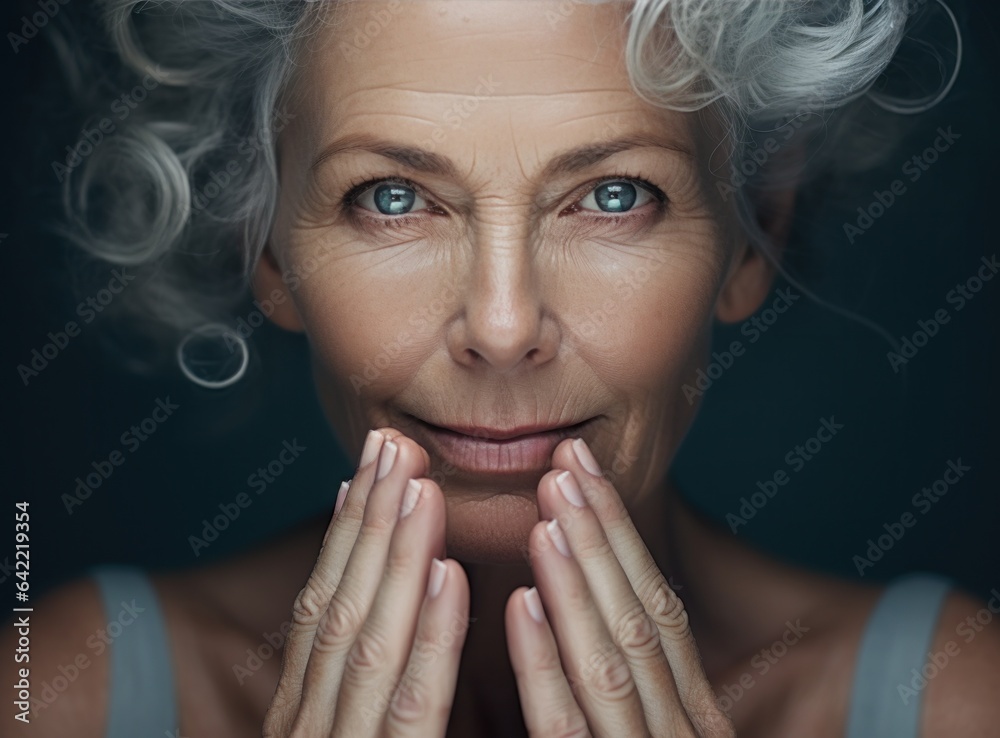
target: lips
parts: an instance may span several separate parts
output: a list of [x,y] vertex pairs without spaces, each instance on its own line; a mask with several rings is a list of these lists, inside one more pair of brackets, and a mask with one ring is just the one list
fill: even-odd
[[574,424],[554,428],[536,425],[504,429],[464,426],[438,426],[414,417],[422,435],[430,447],[442,458],[457,468],[472,472],[498,474],[514,474],[543,471],[548,467],[554,449],[563,438],[575,436],[588,427],[595,418],[591,418]]

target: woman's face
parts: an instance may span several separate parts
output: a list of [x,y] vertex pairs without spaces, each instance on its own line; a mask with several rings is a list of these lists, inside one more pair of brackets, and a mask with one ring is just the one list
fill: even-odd
[[[518,560],[530,529],[539,519],[534,494],[559,437],[582,435],[630,508],[656,489],[695,412],[682,390],[705,359],[712,319],[739,320],[753,312],[767,293],[771,272],[737,231],[708,164],[719,139],[703,129],[698,115],[656,109],[632,91],[624,65],[623,3],[589,5],[531,0],[396,0],[344,3],[308,45],[279,145],[281,195],[269,249],[255,274],[255,295],[262,300],[281,289],[287,298],[271,317],[282,327],[307,332],[319,391],[333,429],[355,458],[368,428],[392,425],[425,447],[447,503],[447,555],[474,562]],[[536,426],[574,426],[552,436],[505,441],[473,439]],[[467,429],[465,436],[432,430],[427,424]]]

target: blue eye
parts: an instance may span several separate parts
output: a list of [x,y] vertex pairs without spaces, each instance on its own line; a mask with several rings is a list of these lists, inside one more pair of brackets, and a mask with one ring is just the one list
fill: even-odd
[[620,213],[627,212],[634,208],[641,195],[645,194],[646,200],[638,202],[638,207],[655,198],[652,193],[628,180],[610,180],[598,185],[579,202],[580,206],[591,210],[590,204],[600,208],[601,212],[614,213]]
[[378,184],[358,194],[354,201],[365,209],[384,215],[396,216],[409,214],[417,201],[424,202],[412,187],[398,182],[389,181]]

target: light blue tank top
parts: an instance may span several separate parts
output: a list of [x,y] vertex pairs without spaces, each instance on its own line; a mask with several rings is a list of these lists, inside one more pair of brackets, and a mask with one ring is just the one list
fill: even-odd
[[[918,738],[923,692],[918,690],[916,697],[900,690],[900,685],[912,689],[913,669],[920,671],[931,648],[934,631],[946,593],[955,585],[951,579],[935,574],[916,572],[891,580],[869,618],[859,647],[845,738]],[[108,622],[114,619],[129,605],[138,613],[113,641],[109,651],[110,667],[107,738],[173,738],[179,734],[177,703],[167,630],[156,595],[143,569],[124,565],[104,565],[91,568],[87,573],[97,581]]]

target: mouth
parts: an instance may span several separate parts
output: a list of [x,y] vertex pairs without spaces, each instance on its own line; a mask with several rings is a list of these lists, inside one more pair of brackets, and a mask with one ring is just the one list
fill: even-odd
[[432,451],[456,468],[471,472],[497,474],[520,474],[543,471],[547,469],[556,446],[565,438],[577,436],[596,420],[596,416],[569,425],[555,426],[536,425],[505,429],[459,426],[443,426],[432,424],[415,416],[411,416]]

